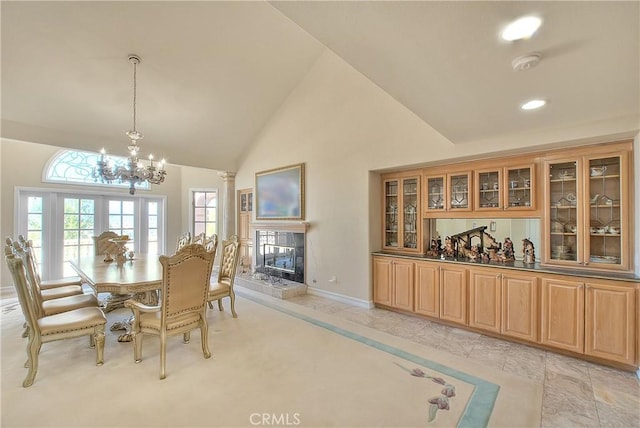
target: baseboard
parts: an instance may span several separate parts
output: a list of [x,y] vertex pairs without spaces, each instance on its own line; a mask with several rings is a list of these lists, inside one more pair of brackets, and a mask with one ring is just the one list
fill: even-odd
[[354,306],[370,309],[372,309],[374,306],[373,302],[359,299],[320,289],[315,287],[307,286],[307,294],[315,295],[331,299]]
[[12,286],[4,286],[0,287],[0,298],[11,298],[16,297],[16,292],[14,287]]

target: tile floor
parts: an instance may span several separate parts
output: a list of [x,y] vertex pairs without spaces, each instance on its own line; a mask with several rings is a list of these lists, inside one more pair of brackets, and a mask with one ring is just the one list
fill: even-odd
[[640,427],[640,382],[634,373],[622,371],[523,345],[504,341],[479,334],[439,324],[420,318],[376,308],[368,309],[356,307],[319,296],[309,294],[291,298],[286,301],[305,306],[428,346],[477,361],[513,374],[544,382],[543,406],[541,410],[541,427],[614,427],[635,428]]

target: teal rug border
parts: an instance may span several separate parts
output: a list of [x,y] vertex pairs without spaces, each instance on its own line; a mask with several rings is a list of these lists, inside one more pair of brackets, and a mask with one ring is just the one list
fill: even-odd
[[271,303],[260,298],[240,292],[236,294],[254,302],[294,317],[314,325],[387,353],[422,366],[427,367],[474,386],[473,390],[457,426],[461,428],[474,428],[487,426],[500,390],[500,386],[472,375],[385,344],[314,318],[296,312]]

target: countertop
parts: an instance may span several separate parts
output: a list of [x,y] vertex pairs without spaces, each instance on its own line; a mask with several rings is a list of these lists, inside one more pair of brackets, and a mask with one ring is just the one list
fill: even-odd
[[460,264],[478,267],[494,267],[521,271],[547,273],[565,275],[586,278],[602,279],[629,282],[640,282],[640,276],[632,274],[626,273],[595,271],[584,269],[579,270],[575,269],[555,267],[543,266],[538,263],[530,264],[526,264],[522,261],[504,262],[499,262],[491,261],[487,262],[479,261],[472,261],[467,259],[445,258],[445,259],[422,255],[403,254],[385,251],[376,251],[371,254],[375,256],[382,256],[417,260],[436,261],[443,263]]

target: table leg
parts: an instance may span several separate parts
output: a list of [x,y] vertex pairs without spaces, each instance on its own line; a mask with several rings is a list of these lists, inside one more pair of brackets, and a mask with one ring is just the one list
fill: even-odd
[[[131,332],[131,327],[135,318],[132,316],[127,319],[120,321],[115,322],[110,328],[111,331],[124,330],[125,332],[118,337],[118,342],[129,342],[133,341],[133,336]],[[158,291],[146,291],[148,292],[135,293],[132,298],[146,305],[152,306],[156,306],[159,301]]]

